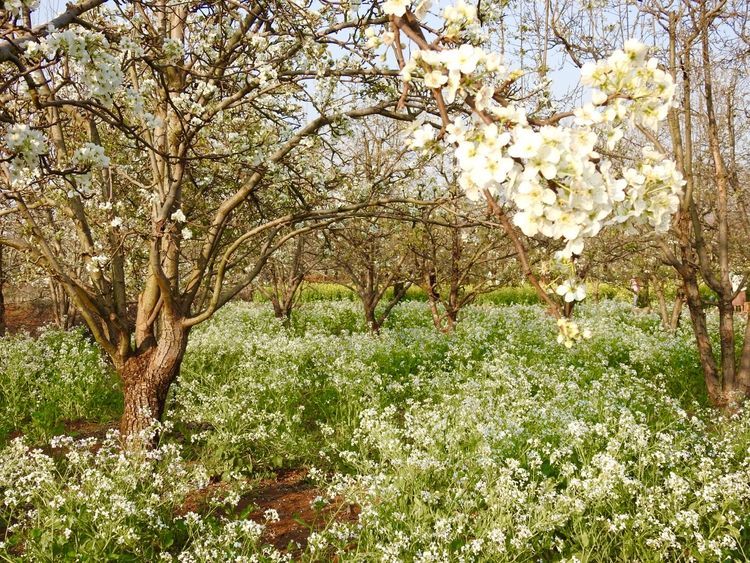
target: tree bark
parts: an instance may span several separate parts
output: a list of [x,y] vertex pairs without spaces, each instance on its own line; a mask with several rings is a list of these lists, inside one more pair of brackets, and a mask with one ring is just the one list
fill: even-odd
[[124,409],[120,424],[120,432],[126,441],[142,442],[146,445],[153,445],[158,436],[157,432],[149,432],[155,422],[160,421],[164,411],[168,391],[178,374],[186,350],[188,330],[181,326],[179,318],[163,318],[157,344],[128,358],[118,371],[122,379],[124,396]]
[[746,313],[747,316],[744,337],[737,375],[737,384],[739,389],[743,392],[746,397],[750,396],[750,314]]
[[274,293],[270,298],[271,303],[274,311],[275,318],[279,319],[283,319],[286,315],[281,302],[277,296]]
[[685,302],[684,296],[678,290],[678,294],[675,298],[675,301],[673,306],[671,319],[669,325],[670,331],[676,331],[679,326],[683,307]]
[[4,289],[5,279],[4,274],[3,251],[3,247],[4,246],[0,245],[0,337],[4,336],[6,332],[7,325],[6,324],[6,313],[4,293]]
[[458,313],[458,309],[450,308],[446,310],[445,317],[445,325],[444,332],[449,333],[453,332],[455,328],[457,321]]
[[69,330],[74,326],[75,322],[76,312],[75,308],[63,286],[55,281],[51,277],[49,281],[50,293],[52,300],[52,308],[56,326],[62,330]]
[[719,314],[719,329],[721,356],[722,378],[723,388],[728,392],[734,392],[735,386],[735,348],[734,325],[734,310],[731,300],[727,300],[723,296],[719,296],[718,308]]
[[372,333],[379,333],[382,326],[382,324],[376,315],[376,304],[374,304],[370,301],[363,299],[363,303],[365,318],[368,326]]
[[659,308],[659,312],[662,326],[664,329],[668,329],[671,327],[670,322],[671,319],[667,309],[666,300],[663,287],[659,284],[655,284],[655,292],[657,296],[658,300]]
[[706,317],[696,279],[685,276],[683,279],[686,298],[697,346],[699,353],[699,357],[709,398],[712,403],[718,406],[722,403],[722,393],[718,369],[712,348],[706,321]]
[[294,305],[294,300],[284,298],[280,300],[275,294],[272,294],[271,301],[274,312],[274,317],[282,321],[283,326],[288,327],[291,323],[291,316]]

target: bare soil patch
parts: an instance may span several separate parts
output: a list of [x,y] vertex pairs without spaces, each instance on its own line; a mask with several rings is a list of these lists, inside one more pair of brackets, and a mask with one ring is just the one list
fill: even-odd
[[[242,497],[235,510],[239,514],[249,511],[247,518],[259,522],[266,522],[265,512],[269,510],[275,510],[279,517],[278,521],[267,523],[262,538],[264,543],[272,545],[279,550],[297,554],[306,548],[310,534],[324,529],[333,521],[344,522],[355,522],[359,514],[359,508],[339,499],[319,509],[314,506],[317,498],[325,494],[309,481],[306,469],[292,469],[278,472],[275,477],[260,481],[251,492]],[[184,505],[180,508],[179,513],[184,514],[191,511],[199,513],[206,507],[208,499],[222,491],[226,486],[221,482],[216,482],[188,497]]]
[[7,333],[12,334],[23,332],[28,332],[32,334],[38,334],[41,329],[54,322],[54,316],[51,308],[42,302],[30,301],[31,302],[13,303],[6,304],[6,317]]

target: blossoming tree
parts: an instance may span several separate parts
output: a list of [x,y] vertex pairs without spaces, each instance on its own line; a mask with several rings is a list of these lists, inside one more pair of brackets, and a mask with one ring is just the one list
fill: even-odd
[[454,330],[461,310],[472,303],[481,295],[508,284],[517,274],[510,260],[514,254],[512,246],[498,224],[488,219],[485,210],[469,201],[455,181],[455,173],[447,167],[452,164],[445,159],[436,164],[437,192],[443,194],[440,205],[423,208],[420,222],[416,224],[410,237],[410,248],[412,252],[416,282],[426,293],[434,326],[439,330],[447,333]]
[[167,391],[178,373],[191,328],[209,318],[255,279],[271,255],[291,239],[372,205],[368,200],[349,204],[332,196],[315,154],[324,127],[337,127],[348,119],[392,112],[396,101],[386,88],[381,97],[367,96],[367,83],[387,75],[357,54],[365,39],[359,28],[377,17],[353,18],[332,6],[316,11],[289,1],[260,5],[221,1],[175,4],[140,2],[105,7],[92,0],[71,6],[49,24],[30,28],[29,3],[12,3],[0,45],[3,95],[0,196],[5,220],[12,222],[0,242],[28,255],[62,285],[122,379],[126,405],[120,430],[134,436],[162,414]]
[[[372,332],[378,332],[392,311],[404,298],[413,281],[408,265],[409,252],[406,242],[416,217],[413,206],[383,209],[366,218],[354,219],[334,225],[325,232],[327,256],[325,261],[337,275],[337,281],[350,289],[360,299],[366,323]],[[419,191],[424,184],[424,164],[410,149],[406,132],[391,120],[379,118],[360,122],[332,155],[331,166],[339,171],[342,176],[339,189],[349,193],[350,198],[385,197],[431,201],[436,199]]]
[[[574,10],[558,19],[559,25],[568,30],[593,29],[605,11],[627,15],[632,11],[631,27],[640,26],[660,52],[677,86],[677,103],[670,109],[665,133],[658,136],[646,131],[651,140],[664,154],[671,154],[685,181],[678,211],[668,235],[655,240],[651,260],[657,259],[672,269],[680,282],[679,298],[671,315],[670,325],[675,325],[683,299],[689,312],[708,395],[715,405],[730,408],[750,395],[750,324],[745,324],[743,336],[738,335],[734,301],[748,277],[748,192],[742,177],[748,172],[741,148],[747,141],[747,132],[742,129],[742,116],[748,113],[747,91],[746,4],[720,1],[678,2],[655,1],[634,7],[618,0],[601,3],[597,19],[584,10]],[[560,29],[554,34],[562,39],[573,58],[595,48],[591,39],[571,42]],[[718,313],[718,331],[714,332],[705,310],[714,305]],[[599,38],[597,48],[606,47]]]
[[[674,86],[671,76],[659,68],[656,59],[648,57],[647,47],[632,39],[606,59],[582,67],[582,82],[592,89],[591,102],[582,107],[545,116],[530,115],[512,93],[512,86],[524,73],[507,69],[500,55],[482,48],[479,41],[477,9],[461,1],[445,9],[443,29],[437,30],[420,20],[425,14],[426,2],[412,4],[404,0],[388,0],[382,7],[391,19],[381,35],[373,34],[373,45],[385,44],[394,50],[404,84],[402,100],[406,100],[411,89],[425,89],[433,94],[442,122],[438,136],[454,147],[461,185],[470,199],[485,199],[513,243],[525,275],[558,320],[561,341],[569,346],[584,333],[568,317],[571,306],[562,306],[556,295],[569,304],[584,297],[585,292],[573,275],[555,288],[546,287],[530,269],[523,237],[542,236],[565,243],[556,259],[572,264],[584,248],[585,242],[609,225],[641,222],[660,232],[666,231],[677,208],[683,181],[675,163],[650,146],[644,147],[641,160],[618,171],[596,148],[602,138],[611,149],[630,128],[639,127],[655,130],[666,117],[673,100]],[[416,132],[414,144],[419,147],[430,145],[435,131],[427,124]],[[417,47],[407,61],[404,40]],[[471,117],[465,117],[461,107],[469,109]]]
[[[409,120],[415,115],[395,110],[418,106],[428,92],[442,121],[439,136],[454,145],[460,184],[471,199],[485,199],[511,240],[526,276],[559,319],[562,342],[569,346],[582,334],[560,302],[572,303],[584,294],[572,277],[551,293],[531,270],[522,234],[545,236],[565,243],[558,258],[572,264],[587,240],[607,225],[639,221],[663,231],[678,206],[682,180],[673,163],[649,148],[637,164],[617,171],[595,148],[600,137],[614,144],[631,125],[655,128],[670,107],[674,84],[638,42],[630,42],[607,59],[584,67],[583,81],[593,88],[592,103],[576,110],[545,116],[530,116],[509,93],[519,74],[506,68],[500,56],[481,47],[475,37],[476,9],[461,2],[445,11],[445,25],[434,33],[419,19],[429,5],[393,0],[358,7],[283,1],[252,5],[228,1],[169,3],[132,2],[111,6],[90,0],[71,6],[48,25],[31,27],[30,2],[10,3],[0,47],[4,125],[0,196],[15,227],[0,242],[30,256],[63,286],[122,379],[126,401],[120,430],[133,437],[161,415],[168,389],[178,373],[191,329],[211,316],[257,277],[271,255],[290,239],[372,206],[372,200],[343,204],[320,175],[315,152],[323,128],[376,113]],[[377,66],[363,50],[366,42],[371,47],[391,45],[405,86],[400,93],[392,82],[398,71]],[[433,144],[434,129],[426,124],[414,133],[413,148]],[[304,194],[287,181],[290,174],[309,179]],[[408,61],[405,40],[416,46]],[[73,258],[82,262],[83,271],[72,267]],[[127,315],[133,305],[136,310],[134,323]]]

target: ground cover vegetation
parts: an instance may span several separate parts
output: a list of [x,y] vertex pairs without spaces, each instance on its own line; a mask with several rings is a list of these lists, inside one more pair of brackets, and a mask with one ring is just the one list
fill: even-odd
[[750,332],[747,284],[750,279],[750,127],[750,4],[743,0],[487,0],[482,2],[277,0],[78,0],[58,9],[45,0],[0,1],[0,559],[43,561],[332,561],[743,561],[748,559]]
[[[10,336],[0,370],[2,386],[26,384],[35,389],[34,400],[22,406],[4,398],[3,407],[16,422],[14,431],[4,431],[0,461],[2,551],[4,559],[49,561],[90,559],[210,561],[243,560],[459,561],[588,560],[744,560],[750,541],[747,528],[750,503],[750,421],[744,412],[725,417],[709,406],[688,323],[673,334],[662,329],[657,314],[634,314],[628,304],[611,300],[582,307],[581,316],[591,324],[594,336],[571,351],[559,345],[541,306],[469,306],[452,334],[435,331],[426,302],[399,304],[379,333],[372,333],[355,302],[308,302],[295,311],[288,326],[276,318],[270,305],[238,304],[229,306],[192,336],[179,384],[172,391],[157,449],[123,454],[113,427],[119,412],[112,370],[100,361],[97,346],[76,333],[49,332],[41,340]],[[273,543],[273,514],[258,513],[253,494],[270,474],[302,468],[320,519],[299,541],[303,548]],[[77,417],[70,396],[99,405],[102,428],[96,437],[60,437],[57,426],[36,420],[35,409],[57,413],[57,422]],[[22,353],[35,355],[40,365],[31,371],[17,365]]]

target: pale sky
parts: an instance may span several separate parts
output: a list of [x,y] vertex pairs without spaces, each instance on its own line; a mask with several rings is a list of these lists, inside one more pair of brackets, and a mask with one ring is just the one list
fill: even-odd
[[[561,52],[549,51],[548,56],[549,75],[552,82],[552,94],[556,97],[569,99],[569,94],[577,87],[579,80],[579,71]],[[34,18],[36,23],[46,21],[65,10],[65,5],[70,0],[40,0],[39,8],[35,13],[36,17]],[[520,10],[536,10],[542,4],[536,0],[521,0],[516,3]],[[432,13],[441,13],[445,6],[455,4],[454,0],[435,0]],[[520,67],[522,61],[512,59],[507,61],[508,65],[514,68]],[[510,26],[519,22],[510,19]],[[530,61],[523,61],[528,65]]]

